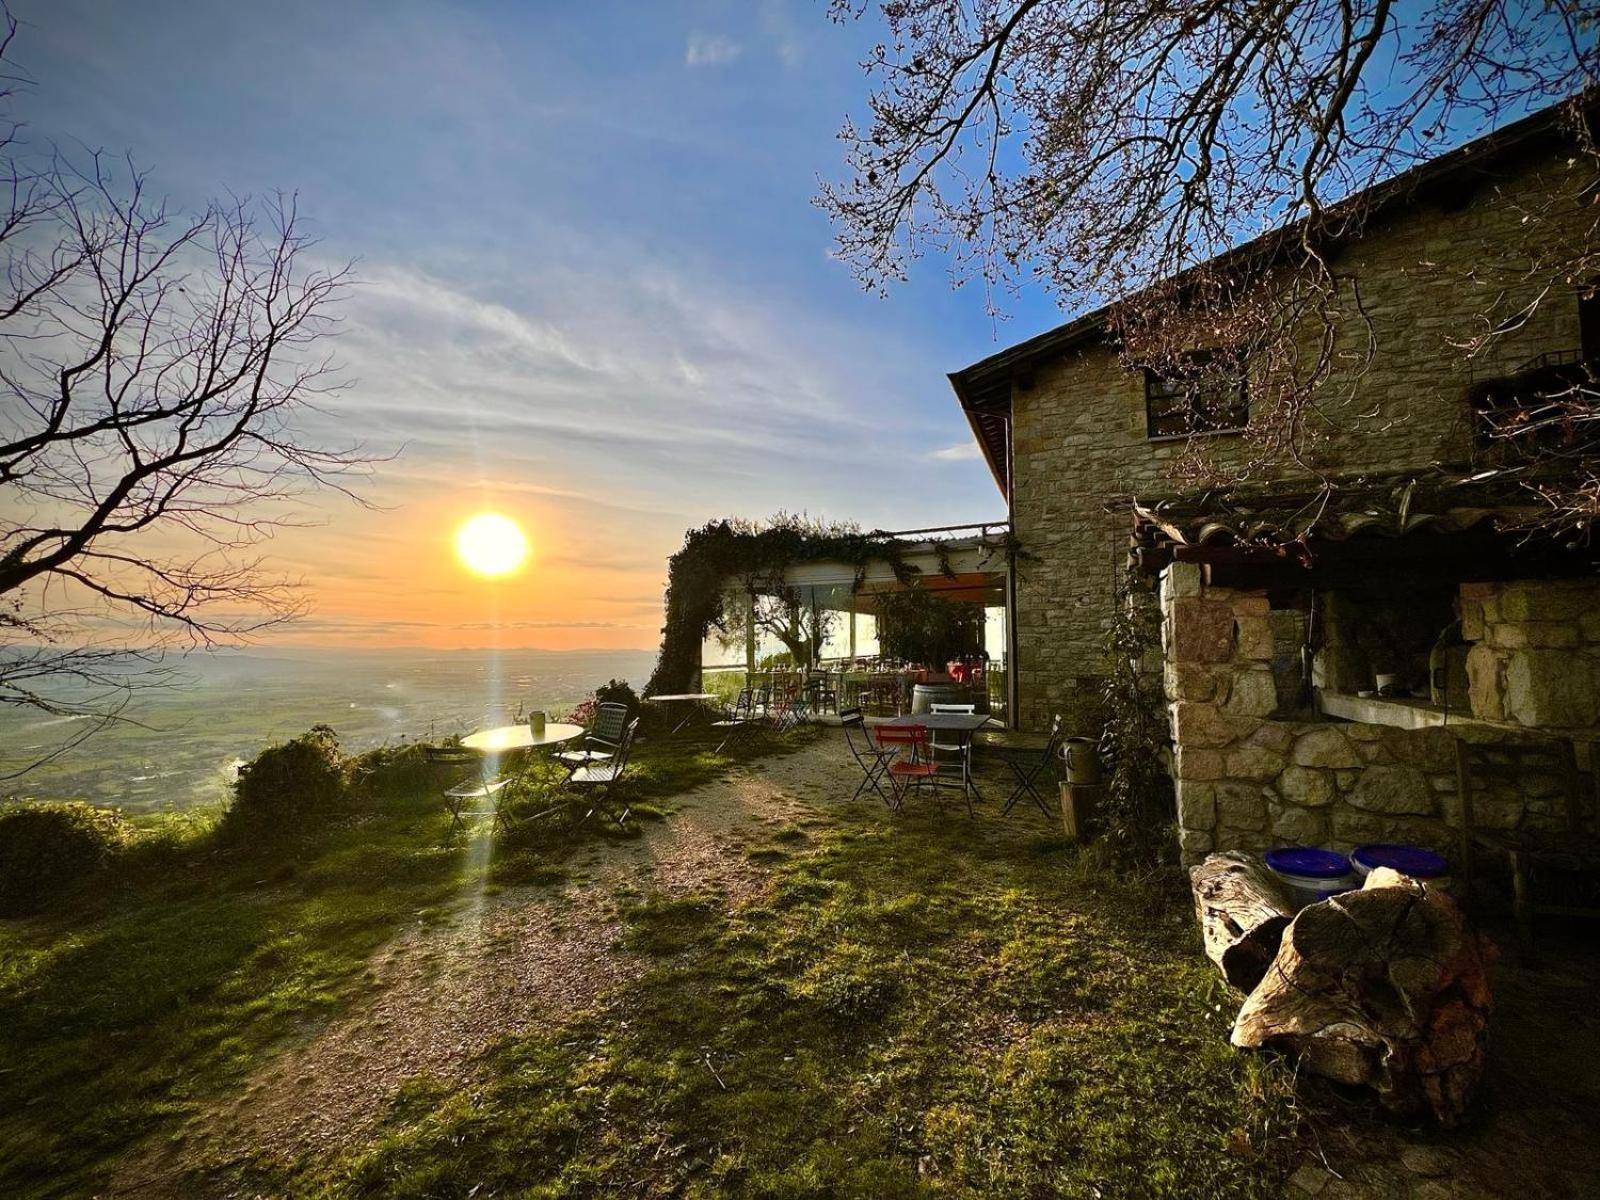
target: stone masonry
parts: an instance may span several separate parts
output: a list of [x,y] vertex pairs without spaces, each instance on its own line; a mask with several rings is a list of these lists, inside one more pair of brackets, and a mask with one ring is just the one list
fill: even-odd
[[1467,656],[1467,675],[1473,716],[1533,728],[1591,729],[1600,722],[1600,579],[1538,580],[1463,585],[1461,589],[1462,636],[1473,645]]
[[[1124,559],[1129,517],[1115,508],[1117,499],[1172,491],[1171,470],[1185,443],[1148,439],[1143,378],[1122,369],[1113,346],[1095,343],[1035,366],[1011,388],[1011,506],[1015,532],[1026,556],[1019,564],[1016,612],[1020,722],[1026,728],[1043,728],[1051,714],[1069,705],[1080,677],[1100,671],[1116,576]],[[1320,413],[1331,433],[1320,449],[1322,467],[1345,471],[1398,471],[1468,460],[1472,454],[1466,390],[1472,376],[1505,373],[1536,353],[1579,345],[1576,295],[1551,297],[1532,320],[1470,366],[1448,340],[1472,325],[1480,298],[1460,280],[1475,257],[1516,236],[1519,195],[1548,193],[1560,162],[1527,164],[1478,189],[1466,203],[1420,200],[1376,225],[1343,252],[1337,269],[1360,280],[1363,303],[1377,338],[1377,356],[1359,379],[1333,381]],[[1243,453],[1242,435],[1213,435],[1208,449],[1223,468]]]
[[[1164,571],[1161,582],[1164,682],[1174,737],[1174,773],[1181,846],[1185,861],[1195,861],[1215,849],[1261,850],[1284,844],[1320,845],[1347,851],[1366,841],[1401,841],[1454,852],[1459,824],[1453,739],[1502,743],[1528,734],[1471,720],[1446,728],[1407,729],[1366,723],[1274,719],[1279,700],[1270,665],[1273,647],[1266,594],[1203,586],[1199,566],[1177,562]],[[1560,780],[1533,777],[1520,780],[1518,788],[1488,790],[1475,803],[1478,824],[1492,828],[1555,825],[1560,815],[1549,799],[1559,793]]]

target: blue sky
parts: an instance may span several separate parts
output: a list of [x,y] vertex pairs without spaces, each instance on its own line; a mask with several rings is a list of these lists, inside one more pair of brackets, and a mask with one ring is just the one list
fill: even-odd
[[[13,59],[35,81],[15,103],[31,138],[132,153],[159,190],[188,205],[227,191],[295,190],[328,260],[355,259],[358,278],[335,350],[353,387],[337,402],[338,429],[358,432],[376,449],[407,448],[371,489],[390,519],[333,508],[327,528],[279,540],[274,554],[315,581],[342,570],[386,574],[373,553],[396,550],[462,493],[541,526],[545,562],[599,559],[628,574],[635,615],[653,638],[664,561],[686,527],[723,514],[766,515],[782,507],[895,528],[1000,517],[1004,505],[970,440],[944,374],[1060,319],[1044,297],[1023,298],[997,328],[975,289],[954,290],[934,260],[885,300],[864,294],[830,254],[830,226],[811,203],[818,180],[841,172],[838,125],[867,95],[859,60],[874,38],[870,24],[831,24],[820,0],[731,3],[288,2],[254,4],[14,0],[23,27]],[[330,630],[361,623],[359,605],[332,617],[320,606]],[[588,598],[614,601],[620,578]]]

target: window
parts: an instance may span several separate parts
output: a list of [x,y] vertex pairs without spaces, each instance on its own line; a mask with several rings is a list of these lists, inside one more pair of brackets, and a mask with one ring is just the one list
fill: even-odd
[[1581,349],[1581,357],[1586,361],[1600,360],[1600,277],[1590,281],[1578,290],[1578,306]]
[[1190,360],[1196,368],[1194,377],[1172,379],[1164,378],[1149,370],[1145,374],[1147,413],[1147,436],[1152,440],[1242,430],[1248,422],[1248,399],[1244,374],[1209,372],[1205,369],[1211,355],[1195,354]]

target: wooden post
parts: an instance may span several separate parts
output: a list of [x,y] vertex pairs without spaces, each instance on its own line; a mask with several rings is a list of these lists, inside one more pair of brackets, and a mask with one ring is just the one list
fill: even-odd
[[853,588],[850,597],[848,618],[849,622],[849,658],[852,668],[857,656],[857,605],[855,592]]

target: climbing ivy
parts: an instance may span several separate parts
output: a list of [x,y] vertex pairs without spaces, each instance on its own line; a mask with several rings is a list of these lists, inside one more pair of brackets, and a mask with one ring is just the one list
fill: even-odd
[[[841,562],[856,569],[851,590],[860,590],[871,562],[886,562],[900,583],[911,584],[922,572],[905,560],[905,543],[881,531],[864,532],[854,525],[825,523],[799,515],[780,513],[766,522],[724,518],[688,532],[682,547],[670,559],[660,655],[644,694],[668,694],[690,690],[699,671],[704,637],[725,620],[724,606],[731,585],[757,593],[779,588],[789,567],[811,562]],[[952,575],[947,549],[941,543],[936,546],[941,572]],[[1007,534],[1006,553],[1013,552]]]
[[1105,842],[1115,858],[1131,865],[1147,865],[1171,847],[1172,785],[1162,754],[1168,738],[1161,671],[1154,662],[1160,647],[1160,615],[1153,597],[1124,574],[1118,585],[1107,643],[1107,673],[1102,694],[1105,722],[1099,748],[1111,767],[1100,815]]

